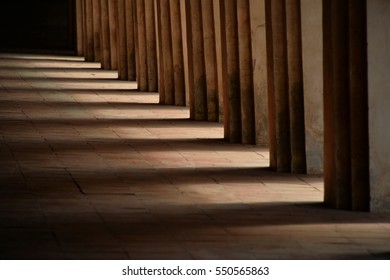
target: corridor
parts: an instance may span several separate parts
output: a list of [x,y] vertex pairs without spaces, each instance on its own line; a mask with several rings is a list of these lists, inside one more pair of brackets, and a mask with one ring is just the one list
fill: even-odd
[[184,107],[158,105],[159,93],[143,93],[136,91],[136,83],[117,80],[118,72],[101,70],[99,63],[85,62],[79,57],[1,54],[0,62],[0,259],[347,259],[388,259],[390,255],[390,214],[380,214],[334,210],[323,207],[323,178],[313,176],[275,173],[268,170],[269,156],[267,147],[227,143],[223,138],[222,124],[189,120],[189,109]]

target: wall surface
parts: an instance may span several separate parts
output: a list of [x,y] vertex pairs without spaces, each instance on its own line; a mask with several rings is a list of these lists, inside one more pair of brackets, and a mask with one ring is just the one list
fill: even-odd
[[370,166],[371,208],[373,212],[384,211],[390,211],[390,131],[389,127],[390,113],[390,76],[389,72],[390,64],[390,27],[388,23],[390,16],[390,2],[387,0],[371,0],[367,1],[368,27],[368,72],[369,94],[369,106]]
[[307,170],[309,174],[322,174],[323,170],[323,105],[323,53],[322,20],[322,0],[301,0],[302,41],[303,61],[304,94],[306,137]]
[[0,32],[1,36],[0,44],[0,48],[13,49],[34,49],[57,50],[69,50],[73,47],[73,36],[70,31],[72,30],[72,23],[69,17],[69,9],[68,0],[42,0],[38,1],[9,1],[5,4],[0,4]]

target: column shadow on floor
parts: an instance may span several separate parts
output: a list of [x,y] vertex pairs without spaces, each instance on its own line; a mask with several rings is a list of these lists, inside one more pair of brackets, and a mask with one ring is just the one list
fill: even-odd
[[[89,101],[55,101],[56,94],[72,94],[84,97],[103,95],[108,98],[119,96],[158,96],[119,88],[104,89],[100,87],[109,80],[96,80],[90,77],[90,73],[113,74],[99,70],[100,64],[41,58],[0,59],[0,70],[13,72],[0,75],[8,81],[0,108],[4,110],[0,116],[0,259],[261,259],[327,258],[338,259],[388,259],[388,232],[375,224],[390,224],[390,215],[353,212],[328,209],[322,203],[321,177],[276,173],[268,168],[267,148],[227,143],[221,136],[197,135],[199,129],[221,129],[221,124],[194,122],[180,115],[136,116],[144,110],[181,112],[183,107],[163,106],[151,102]],[[372,237],[372,229],[376,229],[374,243],[365,243],[366,253],[345,253],[342,248],[353,246],[361,238]],[[15,83],[19,79],[44,84],[33,88],[25,88]],[[76,84],[74,88],[48,88],[45,82]],[[33,77],[35,70],[61,76],[56,78]],[[38,92],[45,96],[45,100],[28,100],[30,92]],[[131,128],[142,128],[145,137],[131,134]],[[130,113],[112,118],[106,110]],[[92,83],[101,88],[79,87],[77,83]],[[21,78],[7,76],[19,71],[27,75]],[[74,109],[83,108],[84,117],[76,116]],[[318,255],[318,247],[333,249]],[[225,154],[218,163],[219,157],[207,158],[211,154]],[[123,129],[119,138],[112,128]],[[172,128],[178,131],[164,134],[164,130]],[[86,75],[84,79],[65,75]],[[18,93],[25,96],[12,101]],[[21,65],[32,60],[31,67]],[[60,114],[50,114],[50,109]],[[165,156],[172,151],[173,157]],[[23,112],[34,111],[29,115]]]

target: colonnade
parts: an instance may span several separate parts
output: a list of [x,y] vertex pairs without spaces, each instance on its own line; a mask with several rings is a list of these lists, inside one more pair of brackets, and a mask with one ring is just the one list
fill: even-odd
[[[77,53],[88,61],[100,61],[103,69],[118,70],[119,79],[137,81],[140,92],[159,92],[161,104],[190,107],[190,119],[201,121],[223,122],[226,140],[236,143],[268,145],[270,150],[270,167],[280,172],[325,174],[325,203],[335,208],[359,210],[368,210],[370,206],[370,185],[373,181],[369,172],[369,95],[368,80],[369,74],[367,61],[370,56],[367,47],[368,13],[367,0],[76,0],[77,38]],[[387,5],[381,0],[373,0],[382,5]]]

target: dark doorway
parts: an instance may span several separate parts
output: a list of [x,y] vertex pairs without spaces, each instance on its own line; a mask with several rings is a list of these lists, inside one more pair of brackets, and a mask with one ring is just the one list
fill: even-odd
[[16,51],[26,50],[40,52],[71,52],[75,50],[74,21],[74,0],[42,0],[38,1],[9,1],[5,4],[0,4],[0,32],[1,36],[0,45],[0,49],[8,51]]

